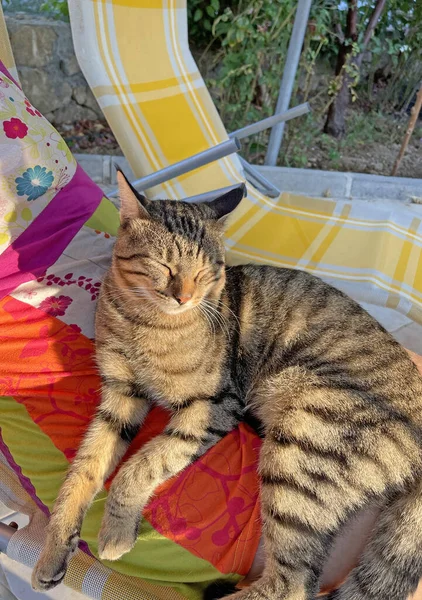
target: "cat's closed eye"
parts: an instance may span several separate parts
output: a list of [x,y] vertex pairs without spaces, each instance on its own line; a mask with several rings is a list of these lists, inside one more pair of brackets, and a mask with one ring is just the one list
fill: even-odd
[[175,275],[171,267],[164,263],[157,261],[157,263],[166,269],[170,278],[173,279],[174,279]]
[[153,290],[158,294],[163,297],[168,297],[168,294],[165,292],[161,290],[157,289]]
[[198,272],[194,278],[194,282],[196,282],[200,279],[204,277],[206,274],[210,272],[210,267],[205,267]]

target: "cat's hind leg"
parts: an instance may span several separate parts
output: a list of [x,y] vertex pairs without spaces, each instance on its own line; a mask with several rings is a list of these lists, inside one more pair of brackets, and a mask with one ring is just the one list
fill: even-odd
[[374,529],[372,538],[365,549],[357,567],[353,570],[343,586],[329,596],[329,600],[401,600],[405,600],[415,591],[422,576],[422,483],[406,494],[404,494],[391,501],[381,514]]
[[[240,600],[311,600],[316,594],[322,566],[327,557],[332,540],[346,520],[358,509],[377,498],[383,498],[389,489],[398,489],[412,476],[413,468],[412,460],[418,451],[417,442],[408,434],[405,424],[399,419],[385,422],[385,415],[372,412],[364,398],[352,391],[331,387],[303,369],[292,367],[263,383],[252,402],[252,406],[265,427],[266,438],[261,451],[259,466],[262,484],[262,511],[266,564],[262,578],[250,587],[232,596]],[[352,595],[344,598],[350,600],[356,598]]]

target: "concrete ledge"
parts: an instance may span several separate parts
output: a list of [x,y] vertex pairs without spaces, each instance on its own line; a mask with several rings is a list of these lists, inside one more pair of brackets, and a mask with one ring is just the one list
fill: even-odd
[[298,169],[283,167],[270,167],[260,166],[256,168],[281,190],[294,193],[299,193],[317,197],[343,198],[349,195],[351,187],[352,180],[349,174],[345,173],[321,171],[304,169]]
[[410,202],[413,197],[422,198],[422,180],[420,179],[380,176],[367,174],[335,172],[309,169],[298,169],[283,167],[269,167],[261,166],[257,168],[281,190],[296,193],[301,193],[316,197],[323,197],[336,199],[375,200],[384,199],[405,202]]
[[79,164],[91,178],[95,183],[106,185],[104,186],[116,185],[116,172],[115,165],[118,165],[125,173],[130,180],[136,179],[133,173],[126,158],[122,156],[99,155],[89,154],[75,154],[74,156]]
[[[331,198],[336,200],[397,201],[408,204],[415,198],[422,199],[422,179],[379,176],[366,174],[336,172],[307,169],[298,169],[283,167],[272,167],[258,166],[258,170],[282,191],[318,197]],[[130,180],[136,179],[127,160],[121,156],[76,154],[75,158],[89,176],[107,192],[112,191],[116,185],[116,171],[114,165],[119,165]]]

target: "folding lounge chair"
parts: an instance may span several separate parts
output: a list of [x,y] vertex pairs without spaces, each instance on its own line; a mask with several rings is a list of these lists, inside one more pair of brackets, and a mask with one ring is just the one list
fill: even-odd
[[[74,45],[79,63],[136,177],[142,177],[227,140],[228,136],[189,49],[187,31],[186,1],[143,0],[123,1],[70,0],[69,5]],[[421,225],[417,215],[404,207],[360,202],[339,202],[283,193],[276,199],[270,199],[248,185],[248,199],[242,202],[227,232],[226,242],[230,262],[256,261],[281,266],[302,268],[328,279],[360,301],[395,310],[417,323],[421,323],[422,274],[418,264]],[[150,197],[184,198],[232,185],[245,179],[238,156],[232,155],[146,191]]]
[[[93,363],[93,315],[101,279],[107,267],[118,224],[117,210],[76,164],[59,135],[24,98],[7,73],[1,76],[0,147],[0,418],[0,501],[30,516],[30,525],[16,532],[0,527],[0,549],[16,560],[32,567],[42,546],[44,525],[66,470],[98,402],[99,381]],[[260,538],[259,509],[259,485],[255,469],[259,438],[243,424],[184,473],[162,486],[146,512],[137,546],[115,564],[102,564],[95,558],[97,533],[107,492],[101,493],[87,516],[82,532],[83,544],[71,563],[64,583],[94,598],[200,598],[202,588],[218,577],[238,582],[248,571]],[[82,68],[137,178],[147,175],[227,140],[227,135],[190,54],[186,34],[186,12],[184,3],[70,0],[74,40]],[[420,218],[411,210],[282,194],[274,201],[248,185],[248,197],[232,217],[225,240],[231,263],[254,261],[309,270],[348,292],[378,316],[390,330],[418,332],[422,323],[421,234]],[[147,190],[149,197],[183,198],[230,186],[244,179],[238,158],[228,157]],[[133,444],[137,447],[162,428],[167,416],[157,408]],[[0,54],[10,70],[13,66],[10,55]],[[417,340],[411,349],[422,352]]]

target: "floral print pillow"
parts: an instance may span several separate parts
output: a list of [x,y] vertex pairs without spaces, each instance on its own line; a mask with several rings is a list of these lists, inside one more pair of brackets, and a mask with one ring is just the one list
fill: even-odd
[[54,128],[28,100],[21,89],[4,74],[0,72],[0,253],[25,230],[30,223],[47,205],[51,200],[72,178],[76,170],[76,162],[62,138]]
[[47,168],[37,165],[33,168],[30,168],[25,171],[21,177],[16,178],[15,183],[18,196],[27,196],[27,201],[31,201],[43,195],[52,185],[54,178],[52,171],[47,172]]

